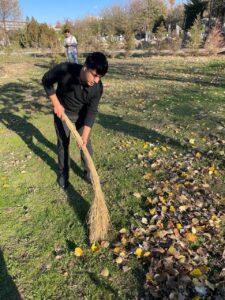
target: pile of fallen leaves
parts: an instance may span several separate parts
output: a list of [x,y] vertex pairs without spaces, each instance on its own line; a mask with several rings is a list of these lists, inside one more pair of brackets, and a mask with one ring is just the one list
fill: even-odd
[[[138,202],[143,209],[143,214],[130,212],[130,226],[119,231],[117,240],[111,246],[108,241],[98,245],[91,245],[91,252],[97,252],[104,248],[112,249],[115,262],[124,273],[129,272],[132,268],[131,260],[137,259],[145,273],[145,281],[143,289],[146,299],[191,299],[195,300],[202,299],[213,299],[220,300],[225,299],[225,211],[224,182],[225,175],[224,152],[225,140],[217,140],[213,142],[213,148],[201,151],[196,148],[194,139],[189,139],[186,144],[185,153],[176,151],[168,146],[160,146],[156,144],[145,143],[143,147],[143,153],[136,155],[132,162],[127,165],[127,169],[136,168],[143,170],[143,180],[145,184],[145,190],[134,192],[132,196]],[[75,257],[85,255],[84,251],[79,247],[74,250]],[[100,274],[107,278],[110,274],[106,267]],[[121,144],[121,151],[130,147],[129,143]]]
[[[177,153],[168,146],[164,147],[146,143],[144,147],[144,153],[138,155],[134,164],[144,169],[143,179],[146,183],[146,191],[136,192],[132,195],[144,206],[146,213],[142,215],[134,214],[130,228],[122,228],[114,247],[115,262],[127,271],[130,257],[137,257],[146,271],[145,293],[149,299],[225,299],[225,214],[224,207],[225,199],[223,193],[212,189],[213,184],[224,180],[224,163],[223,158],[212,159],[211,152],[202,153],[190,146],[196,141],[189,140],[190,148],[186,153]],[[225,140],[219,144],[224,147]]]

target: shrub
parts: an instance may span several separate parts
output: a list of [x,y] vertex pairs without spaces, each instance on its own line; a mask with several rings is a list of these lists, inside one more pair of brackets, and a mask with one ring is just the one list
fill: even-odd
[[210,32],[205,43],[205,48],[209,53],[213,54],[217,54],[219,49],[223,47],[225,44],[225,40],[223,35],[221,31],[221,26],[219,22],[217,22]]

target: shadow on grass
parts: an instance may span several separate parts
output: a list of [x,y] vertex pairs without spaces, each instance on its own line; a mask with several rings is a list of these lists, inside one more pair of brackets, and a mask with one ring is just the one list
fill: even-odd
[[[127,63],[122,65],[116,64],[110,67],[109,73],[112,78],[116,79],[131,80],[131,78],[146,80],[154,80],[173,81],[185,83],[194,83],[209,87],[210,86],[215,87],[219,87],[224,88],[225,86],[224,82],[224,78],[221,74],[217,75],[216,82],[213,82],[212,79],[216,75],[211,73],[208,69],[211,66],[209,65],[201,72],[193,73],[193,70],[185,67],[180,69],[172,68],[167,69],[168,73],[159,74],[153,69],[146,71],[142,70],[143,68],[140,62],[133,62],[131,63]],[[184,74],[188,74],[190,77],[184,77]],[[138,69],[141,67],[141,70]]]
[[117,116],[100,113],[98,115],[98,123],[104,127],[104,128],[124,133],[124,134],[129,136],[129,135],[142,140],[150,142],[155,142],[157,139],[160,143],[164,143],[174,147],[181,148],[184,150],[188,150],[189,148],[185,145],[181,145],[181,143],[177,140],[167,136],[161,134],[151,129],[146,128],[138,125],[136,124],[129,123],[123,120],[123,118]]
[[1,248],[0,249],[0,299],[5,300],[22,300],[22,298],[11,276],[9,275]]
[[132,271],[133,274],[136,279],[137,284],[138,298],[139,299],[146,299],[146,292],[143,287],[145,287],[144,286],[146,279],[147,268],[145,266],[145,271],[144,269],[139,267],[135,267]]
[[107,290],[111,292],[115,297],[115,299],[120,299],[119,294],[118,296],[118,291],[117,291],[113,288],[111,286],[107,281],[101,278],[102,279],[98,278],[98,277],[95,273],[91,272],[87,272],[87,273],[89,276],[92,282],[99,288]]
[[[26,117],[21,117],[17,115],[9,113],[0,113],[0,118],[2,123],[10,130],[14,131],[26,144],[33,153],[40,158],[57,174],[58,169],[58,165],[54,158],[53,158],[48,154],[49,150],[54,153],[56,153],[56,146],[52,143],[42,134],[40,130],[35,127]],[[75,212],[79,218],[81,223],[85,223],[86,219],[85,219],[90,206],[88,202],[76,191],[72,185],[70,185],[66,191],[68,198],[69,203],[73,208]],[[82,177],[83,172],[77,164],[71,159],[71,168],[78,176]],[[87,232],[87,228],[85,227],[85,228]]]
[[40,101],[40,97],[45,95],[41,88],[40,83],[35,78],[29,82],[26,82],[21,80],[18,82],[11,82],[6,84],[0,88],[0,92],[1,98],[0,96],[1,113],[11,113],[13,114],[22,111],[28,116],[37,112],[39,113],[48,114],[51,112],[50,102],[44,101]]
[[87,274],[92,282],[96,287],[102,291],[106,290],[112,293],[113,298],[109,297],[111,296],[109,294],[108,297],[104,298],[101,297],[100,299],[115,299],[120,300],[121,298],[119,295],[118,291],[111,286],[108,281],[109,280],[104,279],[103,277],[99,278],[96,274],[96,273],[88,271],[89,270],[85,269],[85,266],[82,267],[83,271],[79,271],[74,273],[79,276],[81,274]]

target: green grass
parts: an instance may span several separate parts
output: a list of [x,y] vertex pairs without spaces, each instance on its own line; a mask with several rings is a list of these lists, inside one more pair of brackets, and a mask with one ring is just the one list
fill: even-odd
[[[143,177],[146,167],[137,162],[137,156],[146,152],[143,148],[145,142],[153,143],[159,146],[169,146],[171,150],[182,154],[192,149],[188,142],[190,138],[195,139],[195,148],[204,153],[214,152],[205,162],[207,166],[214,165],[223,170],[223,148],[221,143],[217,146],[218,139],[223,140],[225,119],[224,113],[225,105],[224,97],[225,63],[224,58],[184,58],[164,57],[117,59],[110,60],[109,74],[103,80],[105,85],[104,94],[92,136],[95,153],[94,160],[100,176],[105,182],[103,188],[111,215],[112,225],[109,236],[110,247],[93,254],[90,249],[86,220],[87,214],[93,195],[92,188],[83,182],[79,153],[74,142],[70,143],[72,162],[70,180],[71,184],[67,192],[60,190],[56,183],[57,163],[54,129],[50,103],[45,97],[40,81],[50,62],[50,58],[22,56],[20,60],[12,57],[0,58],[0,68],[3,72],[0,78],[0,112],[1,116],[0,129],[1,138],[0,159],[0,299],[18,299],[18,291],[26,299],[134,299],[143,295],[143,285],[145,278],[145,267],[135,258],[129,260],[130,271],[124,273],[115,262],[111,248],[119,230],[123,227],[129,227],[135,220],[134,214],[144,215],[145,212],[141,201],[132,195],[136,192],[141,193],[143,197],[149,195]],[[223,179],[225,174],[221,172],[213,186],[215,191],[224,197]],[[77,245],[85,251],[85,256],[81,258],[75,257],[72,252]],[[105,278],[99,274],[106,266],[110,272],[109,278]]]

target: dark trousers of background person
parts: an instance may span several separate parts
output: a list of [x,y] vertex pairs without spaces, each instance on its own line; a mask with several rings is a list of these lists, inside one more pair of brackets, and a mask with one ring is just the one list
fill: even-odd
[[[66,179],[69,179],[70,159],[69,152],[70,136],[70,132],[68,128],[65,123],[66,122],[62,122],[54,113],[54,122],[57,138],[57,151],[58,157],[59,171],[59,175],[63,175]],[[80,135],[82,134],[83,127],[84,126],[80,127],[82,122],[78,119],[78,115],[72,114],[66,112],[67,115],[76,127],[76,128]],[[90,172],[84,155],[83,151],[79,151],[81,152],[81,161],[84,168],[84,176],[90,177]],[[91,156],[93,156],[93,151],[91,143],[91,139],[89,138],[86,146]]]

